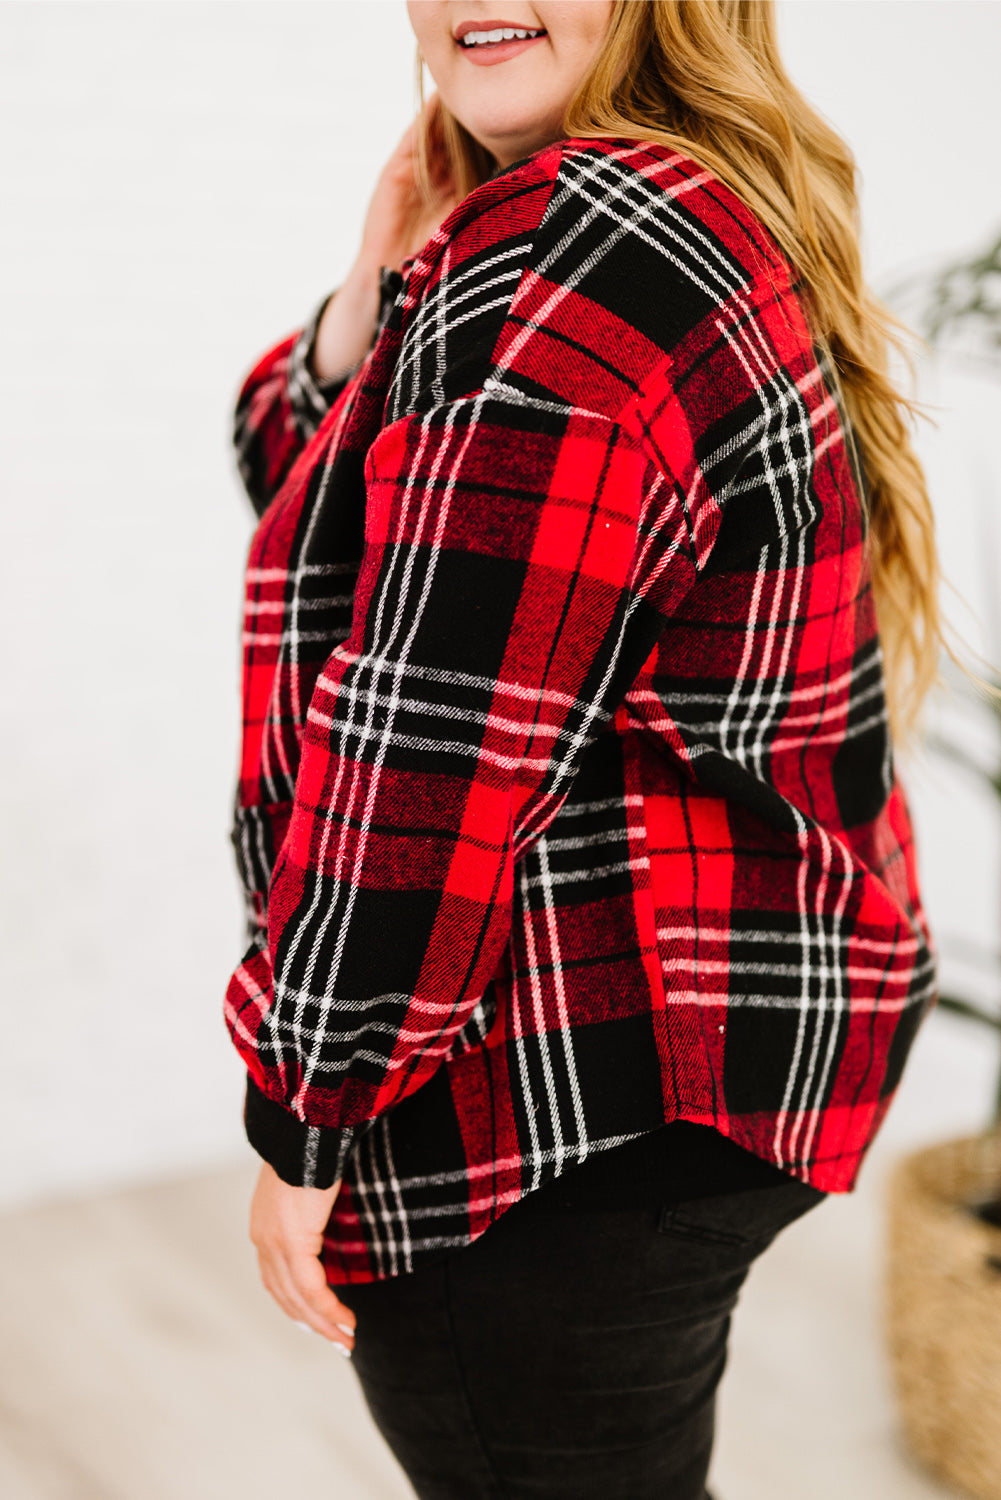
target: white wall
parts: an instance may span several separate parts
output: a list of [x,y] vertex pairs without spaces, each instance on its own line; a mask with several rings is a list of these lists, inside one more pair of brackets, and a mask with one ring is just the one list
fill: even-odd
[[0,1193],[8,1202],[210,1162],[242,1150],[241,1072],[222,1023],[221,996],[244,941],[227,837],[238,724],[238,610],[250,511],[231,469],[228,423],[236,384],[253,357],[294,324],[348,267],[370,180],[412,113],[411,44],[401,4],[191,4],[0,4],[0,197],[5,273],[0,283],[4,653],[3,920],[5,963]]
[[[2,837],[3,1067],[0,1088],[0,1201],[11,1203],[217,1163],[242,1151],[241,1072],[221,1021],[221,995],[243,937],[226,835],[236,753],[239,577],[251,525],[227,448],[230,407],[239,377],[259,351],[294,325],[349,265],[369,186],[413,110],[412,42],[399,0],[314,3],[0,4],[0,329],[0,452],[2,456]],[[873,275],[977,243],[1001,210],[989,197],[1001,112],[994,80],[1001,16],[995,4],[790,1],[780,13],[791,70],[853,143],[865,175],[866,246]],[[998,909],[995,826],[981,804],[960,799],[950,780],[919,797],[928,900],[944,924],[987,933]],[[939,1018],[950,1088],[918,1124],[934,1135],[983,1111],[983,1040]],[[955,479],[952,428],[935,479],[944,528],[969,509],[970,479]],[[974,591],[976,550],[949,545],[960,588]],[[958,851],[954,833],[960,805],[979,827],[971,856]]]

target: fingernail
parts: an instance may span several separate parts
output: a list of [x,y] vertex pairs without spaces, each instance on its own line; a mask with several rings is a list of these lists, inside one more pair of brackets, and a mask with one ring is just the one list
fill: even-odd
[[351,1336],[354,1336],[355,1329],[351,1326],[343,1323],[338,1323],[336,1326],[342,1331]]
[[311,1334],[315,1332],[309,1324],[303,1321],[292,1319],[294,1325]]
[[352,1351],[342,1344],[338,1342],[335,1342],[334,1346],[338,1351],[339,1353],[348,1359],[351,1359],[352,1355]]

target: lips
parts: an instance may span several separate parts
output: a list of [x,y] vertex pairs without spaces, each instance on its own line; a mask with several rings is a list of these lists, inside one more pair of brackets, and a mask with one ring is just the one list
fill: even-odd
[[[464,21],[457,26],[453,34],[455,40],[461,43],[463,38],[472,33],[488,33],[498,31],[528,31],[533,33],[544,34],[544,28],[526,26],[522,23],[497,19]],[[500,41],[489,45],[500,45]]]
[[[533,47],[545,40],[547,34],[542,28],[530,28],[507,22],[490,20],[479,22],[463,22],[456,29],[454,37],[458,50],[473,64],[482,66],[500,63]],[[505,31],[509,33],[517,31],[531,33],[523,36],[502,36]],[[471,34],[482,39],[470,44],[462,40]],[[492,34],[498,34],[497,38],[492,40]]]

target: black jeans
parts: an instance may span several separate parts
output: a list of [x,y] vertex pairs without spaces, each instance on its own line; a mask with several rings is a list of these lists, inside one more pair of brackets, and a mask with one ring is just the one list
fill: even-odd
[[730,1317],[752,1262],[783,1228],[827,1196],[796,1180],[672,1204],[658,1182],[625,1183],[621,1194],[576,1182],[572,1171],[517,1203],[471,1245],[411,1274],[338,1290],[357,1316],[355,1367],[372,1416],[421,1500],[539,1500],[711,1500],[705,1486],[713,1444],[716,1389],[726,1362]]

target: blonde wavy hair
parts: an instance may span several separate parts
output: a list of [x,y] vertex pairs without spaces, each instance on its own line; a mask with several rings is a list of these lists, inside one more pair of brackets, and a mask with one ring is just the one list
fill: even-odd
[[[862,273],[855,159],[845,142],[806,101],[787,75],[779,55],[773,0],[616,0],[603,46],[567,109],[563,124],[565,137],[622,137],[666,144],[693,159],[724,182],[762,222],[796,270],[805,290],[804,307],[815,343],[831,357],[864,479],[873,593],[884,658],[891,731],[900,740],[914,732],[927,691],[938,682],[942,648],[963,667],[945,638],[939,606],[940,573],[928,487],[909,434],[917,404],[900,393],[890,378],[890,346],[906,354],[906,328],[869,292]],[[462,197],[496,172],[496,162],[442,104],[436,120],[417,136],[418,174],[429,185],[428,160],[434,145],[443,146],[455,187]],[[418,89],[424,74],[418,53]]]

